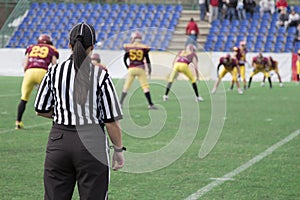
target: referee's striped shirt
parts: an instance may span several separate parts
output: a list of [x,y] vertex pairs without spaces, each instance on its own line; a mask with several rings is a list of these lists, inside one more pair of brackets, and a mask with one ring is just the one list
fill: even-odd
[[98,67],[96,67],[91,64],[90,77],[92,85],[88,92],[86,104],[82,105],[76,103],[73,97],[75,73],[74,65],[71,56],[69,59],[61,63],[50,68],[41,83],[35,100],[34,106],[36,111],[42,113],[46,113],[54,109],[54,113],[53,120],[55,124],[72,125],[101,124],[118,120],[122,118],[122,111],[120,107],[119,102],[111,77],[103,70]]

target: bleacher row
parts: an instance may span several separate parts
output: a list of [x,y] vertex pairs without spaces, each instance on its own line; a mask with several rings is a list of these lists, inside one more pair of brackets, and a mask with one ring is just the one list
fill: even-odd
[[[204,46],[205,51],[223,51],[230,52],[234,46],[238,46],[241,41],[246,41],[248,51],[257,52],[296,52],[300,47],[300,42],[294,43],[294,40],[296,31],[296,27],[289,27],[287,30],[283,27],[277,27],[276,24],[279,14],[275,12],[272,14],[268,13],[264,13],[262,17],[260,15],[258,6],[256,11],[252,17],[248,16],[246,20],[234,20],[230,21],[225,19],[221,21],[219,20],[214,20],[208,34],[206,42]],[[300,14],[300,6],[294,6],[294,10]]]
[[[167,50],[170,41],[177,25],[182,9],[182,5],[144,4],[111,4],[89,3],[49,3],[45,2],[39,3],[36,2],[31,4],[26,16],[16,30],[6,46],[8,48],[24,48],[29,45],[36,43],[38,35],[46,33],[52,36],[54,44],[57,48],[68,48],[68,32],[74,25],[83,21],[94,25],[97,35],[97,39],[102,49],[121,50],[124,43],[129,42],[130,36],[133,30],[138,29],[144,36],[143,41],[155,50]],[[293,43],[296,27],[290,27],[287,31],[282,27],[276,27],[276,23],[278,18],[278,13],[271,14],[267,13],[260,17],[258,6],[252,18],[248,15],[246,20],[217,20],[213,21],[204,48],[205,51],[231,51],[233,46],[238,46],[241,40],[246,41],[248,51],[257,52],[261,51],[268,52],[290,52],[300,50],[300,42]],[[300,13],[300,6],[295,6],[295,10]]]
[[85,22],[92,24],[95,28],[98,42],[102,43],[102,48],[115,50],[122,49],[122,45],[130,40],[130,35],[134,29],[138,29],[144,36],[143,40],[152,48],[158,50],[166,50],[171,39],[182,10],[182,5],[165,5],[161,4],[157,5],[151,4],[147,5],[143,4],[111,4],[89,3],[50,3],[45,2],[41,3],[32,3],[26,16],[13,35],[6,47],[9,48],[24,48],[29,45],[36,43],[38,36],[44,32],[52,36],[54,45],[58,48],[68,48],[68,32],[76,23]]

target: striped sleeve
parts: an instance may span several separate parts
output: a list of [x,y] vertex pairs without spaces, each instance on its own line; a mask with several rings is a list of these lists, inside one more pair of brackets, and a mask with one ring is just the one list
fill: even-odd
[[120,106],[118,96],[117,96],[115,88],[111,79],[107,73],[105,73],[105,77],[100,87],[99,99],[100,101],[99,105],[101,113],[100,114],[100,120],[106,123],[111,122],[122,119],[123,114]]
[[36,112],[45,113],[50,112],[53,106],[53,96],[50,89],[50,76],[52,72],[52,71],[50,70],[54,68],[50,68],[47,73],[44,77],[39,87],[35,100],[34,104],[35,110]]

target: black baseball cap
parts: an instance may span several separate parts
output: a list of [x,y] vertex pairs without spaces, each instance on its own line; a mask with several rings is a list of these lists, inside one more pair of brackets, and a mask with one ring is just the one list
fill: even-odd
[[84,22],[83,22],[74,26],[71,30],[69,34],[70,45],[73,46],[75,45],[76,40],[77,40],[81,41],[85,49],[93,45],[97,42],[96,39],[95,30],[93,26]]

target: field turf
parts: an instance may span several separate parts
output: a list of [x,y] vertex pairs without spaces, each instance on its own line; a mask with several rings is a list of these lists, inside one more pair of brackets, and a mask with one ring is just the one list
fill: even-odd
[[[168,101],[164,102],[162,98],[165,89],[166,81],[150,80],[151,93],[154,103],[158,106],[158,110],[148,110],[145,97],[136,80],[128,95],[123,108],[124,118],[121,122],[123,133],[124,144],[127,148],[126,156],[126,165],[122,171],[111,171],[111,182],[109,190],[109,200],[182,200],[187,199],[222,200],[293,200],[300,199],[300,116],[299,112],[300,96],[300,85],[293,83],[286,83],[281,89],[276,82],[272,90],[267,87],[260,87],[259,83],[253,82],[251,89],[245,91],[243,95],[239,95],[236,90],[228,92],[229,82],[224,82],[220,87],[215,95],[210,95],[212,82],[199,82],[200,92],[205,101],[196,103],[190,82],[182,80],[174,83]],[[0,200],[34,200],[43,199],[43,165],[48,134],[51,126],[51,121],[36,116],[33,107],[33,103],[36,90],[34,90],[23,118],[25,128],[21,130],[15,130],[15,122],[20,95],[22,77],[0,77]],[[119,96],[123,85],[123,80],[114,80]],[[78,200],[78,194],[76,190],[73,199]]]

